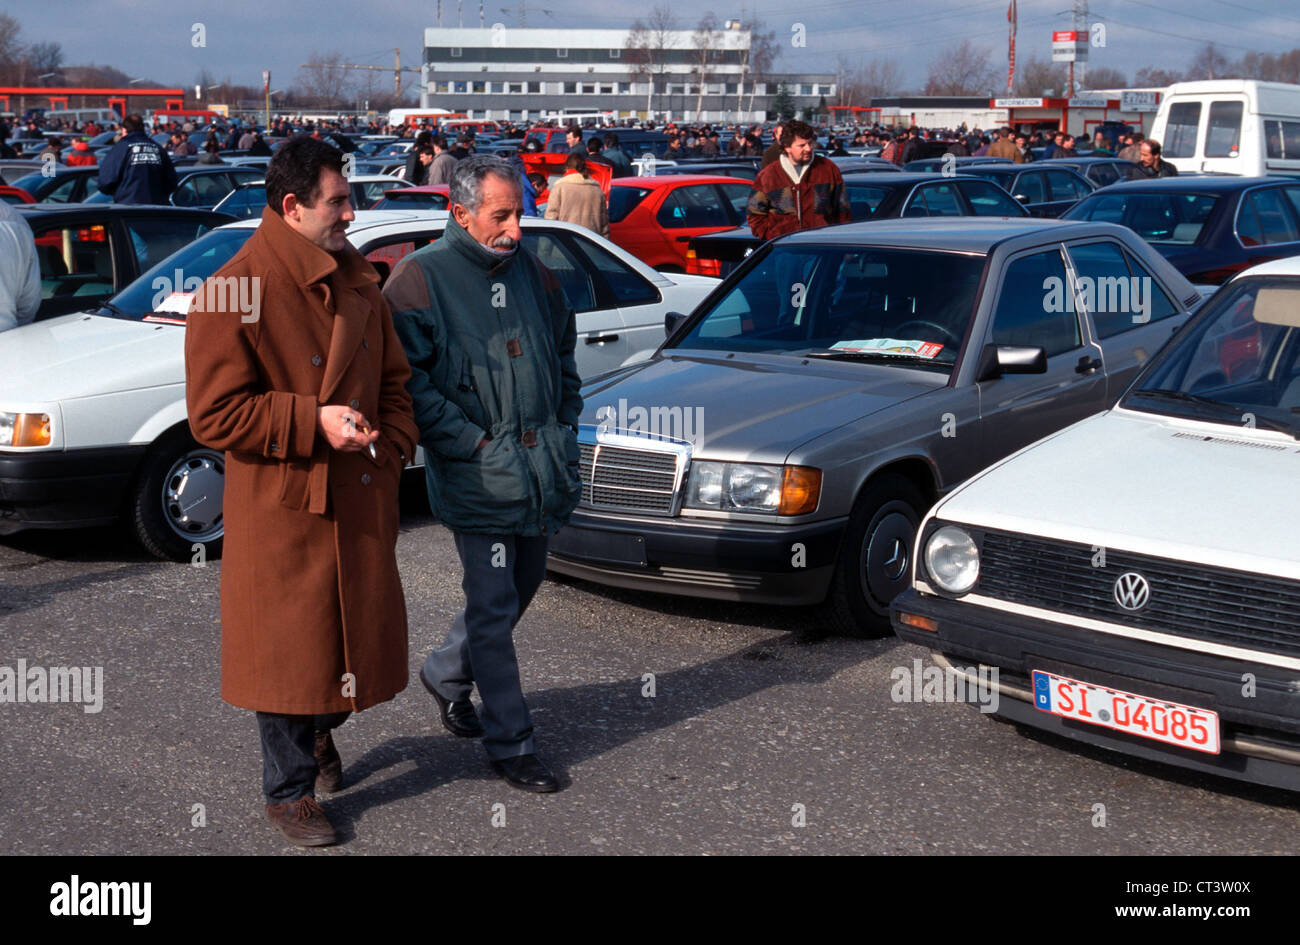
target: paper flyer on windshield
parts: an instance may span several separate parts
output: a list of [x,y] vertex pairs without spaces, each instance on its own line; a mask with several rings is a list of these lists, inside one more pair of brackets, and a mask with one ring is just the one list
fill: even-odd
[[931,359],[937,356],[944,346],[940,344],[915,340],[902,340],[889,338],[843,341],[831,345],[831,350],[859,353],[895,353]]

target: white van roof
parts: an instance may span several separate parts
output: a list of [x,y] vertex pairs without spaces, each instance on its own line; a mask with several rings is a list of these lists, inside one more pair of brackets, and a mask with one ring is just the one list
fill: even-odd
[[1250,111],[1262,114],[1287,115],[1300,115],[1300,85],[1286,83],[1236,79],[1224,79],[1175,83],[1169,86],[1164,98],[1168,100],[1178,96],[1193,96],[1235,94],[1245,94],[1251,103]]

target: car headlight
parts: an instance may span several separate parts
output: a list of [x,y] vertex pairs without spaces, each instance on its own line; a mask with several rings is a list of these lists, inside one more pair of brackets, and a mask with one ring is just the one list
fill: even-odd
[[0,411],[0,447],[39,447],[51,445],[51,424],[49,415],[42,413],[13,413]]
[[820,495],[821,471],[810,467],[710,462],[693,462],[684,505],[691,508],[731,511],[764,512],[786,515],[806,514],[816,509]]
[[933,533],[927,541],[924,553],[926,570],[933,581],[944,593],[961,595],[969,592],[976,584],[979,574],[979,550],[973,538],[963,529],[953,526],[943,526]]

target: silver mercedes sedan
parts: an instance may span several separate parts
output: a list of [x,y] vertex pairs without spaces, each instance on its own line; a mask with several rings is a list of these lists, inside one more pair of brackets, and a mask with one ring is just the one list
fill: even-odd
[[651,359],[589,380],[579,438],[583,499],[568,525],[552,539],[549,566],[554,572],[608,585],[727,600],[821,607],[829,629],[858,636],[889,633],[889,602],[907,586],[915,534],[925,510],[956,485],[1025,445],[1112,405],[1137,371],[1201,303],[1201,293],[1131,231],[1114,225],[1033,219],[892,219],[794,233],[761,247],[687,317],[669,317],[667,340]]

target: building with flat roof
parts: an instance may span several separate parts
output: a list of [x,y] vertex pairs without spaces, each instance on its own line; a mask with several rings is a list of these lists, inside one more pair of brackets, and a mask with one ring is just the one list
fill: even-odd
[[626,30],[512,28],[498,22],[489,28],[429,28],[425,30],[421,107],[443,107],[476,118],[502,120],[570,119],[588,117],[663,119],[709,122],[764,122],[780,85],[784,85],[800,113],[836,95],[834,74],[771,74],[755,79],[749,63],[750,33],[732,21],[701,38],[693,30],[649,31],[638,36]]

